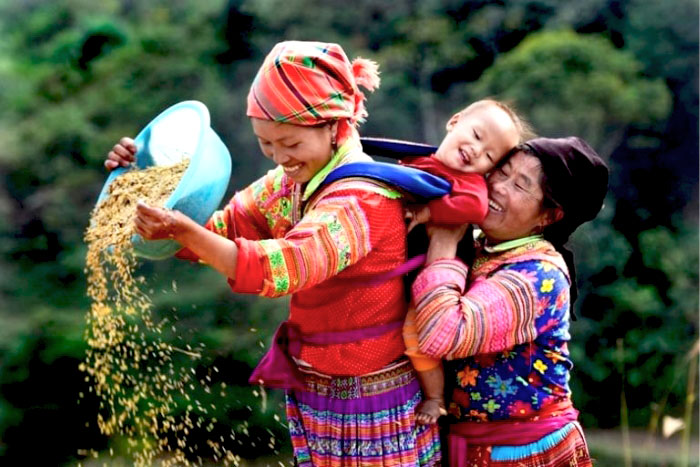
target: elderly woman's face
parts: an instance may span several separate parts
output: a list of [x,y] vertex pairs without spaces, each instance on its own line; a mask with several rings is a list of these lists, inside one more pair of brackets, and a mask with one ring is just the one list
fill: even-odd
[[504,165],[491,173],[487,180],[489,191],[489,207],[487,215],[481,225],[482,230],[488,239],[493,242],[501,242],[528,236],[549,223],[547,213],[542,208],[542,203],[544,196],[541,186],[542,170],[539,160],[534,156],[519,152],[509,158]]

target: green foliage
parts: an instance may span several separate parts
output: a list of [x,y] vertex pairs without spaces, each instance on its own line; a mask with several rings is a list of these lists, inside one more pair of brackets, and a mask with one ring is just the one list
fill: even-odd
[[[379,61],[383,85],[368,97],[369,121],[361,127],[362,133],[439,143],[448,117],[474,99],[489,95],[513,100],[543,136],[576,134],[587,138],[612,165],[611,191],[602,214],[573,235],[580,291],[570,350],[576,367],[571,384],[586,427],[612,427],[619,424],[620,391],[625,389],[633,427],[649,425],[653,406],[677,415],[685,395],[685,355],[698,337],[697,119],[698,14],[696,2],[514,0],[509,2],[392,0],[347,2],[264,0],[167,1],[89,0],[25,1],[0,0],[0,215],[0,454],[4,464],[76,462],[78,449],[123,450],[122,440],[102,438],[95,425],[96,403],[77,368],[86,348],[83,335],[88,304],[85,294],[83,230],[106,175],[101,162],[120,136],[133,135],[160,111],[178,101],[197,98],[209,107],[213,126],[232,152],[233,166],[230,195],[271,167],[258,150],[245,114],[246,93],[263,56],[274,43],[285,38],[341,42],[350,57],[361,56]],[[215,364],[229,395],[200,394],[216,407],[217,431],[239,433],[240,452],[250,458],[289,449],[280,392],[254,393],[245,378],[263,353],[276,325],[286,316],[288,301],[233,295],[222,278],[210,268],[171,260],[143,264],[139,272],[149,280],[156,317],[173,322],[172,342],[207,349],[200,371]],[[624,344],[624,360],[616,350],[618,340]],[[43,449],[35,450],[36,439],[47,440]],[[268,447],[271,435],[284,444]]]
[[546,31],[528,36],[518,47],[500,57],[486,72],[474,90],[475,95],[493,95],[513,101],[529,118],[539,133],[551,136],[577,134],[598,148],[604,148],[603,153],[608,153],[619,144],[622,130],[630,125],[650,125],[663,119],[669,114],[671,100],[669,92],[662,81],[650,79],[640,75],[641,64],[629,53],[615,49],[607,39],[590,35],[583,36],[567,30]]
[[[608,263],[607,268],[614,268],[593,276],[580,309],[584,319],[574,323],[572,354],[578,368],[577,376],[583,380],[575,382],[576,394],[584,419],[591,421],[593,411],[600,411],[601,402],[612,408],[609,412],[601,412],[596,421],[601,427],[614,426],[618,422],[619,410],[614,410],[614,400],[625,387],[632,425],[642,426],[650,420],[652,407],[668,402],[677,411],[685,397],[687,356],[698,337],[698,231],[694,229],[674,233],[663,227],[640,233],[639,250],[634,253],[641,256],[644,271],[634,271],[635,275],[630,277],[630,272],[615,267],[615,262]],[[620,249],[626,242],[619,239],[618,246],[608,245],[608,253],[629,257],[629,245]],[[619,339],[624,347],[624,360],[620,361],[620,355],[614,350]],[[624,381],[620,370],[624,366]],[[610,398],[598,396],[607,393]],[[594,360],[585,356],[595,355]],[[596,252],[588,248],[582,251]]]

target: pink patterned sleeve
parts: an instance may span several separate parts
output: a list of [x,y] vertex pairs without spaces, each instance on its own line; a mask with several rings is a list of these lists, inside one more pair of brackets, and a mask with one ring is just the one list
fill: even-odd
[[413,300],[416,305],[419,346],[421,352],[436,358],[455,359],[474,355],[501,351],[516,345],[534,340],[537,335],[535,324],[536,312],[536,294],[530,281],[523,275],[511,270],[502,270],[490,277],[476,279],[465,293],[467,268],[461,261],[444,259],[433,262],[418,275],[412,287]]

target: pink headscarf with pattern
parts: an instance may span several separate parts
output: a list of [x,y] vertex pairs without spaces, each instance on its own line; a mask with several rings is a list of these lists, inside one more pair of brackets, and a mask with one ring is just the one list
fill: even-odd
[[265,59],[254,80],[247,97],[247,115],[251,117],[304,126],[312,126],[335,120],[339,121],[338,136],[339,143],[351,134],[356,133],[355,129],[368,115],[364,104],[365,96],[360,90],[359,85],[372,92],[380,83],[377,63],[359,57],[350,62],[340,45],[331,43],[288,41],[276,44]]

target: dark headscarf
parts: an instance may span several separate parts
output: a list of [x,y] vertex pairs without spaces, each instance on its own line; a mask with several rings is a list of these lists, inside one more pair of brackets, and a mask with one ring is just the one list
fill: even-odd
[[546,179],[545,194],[563,209],[564,215],[561,220],[552,224],[544,229],[544,237],[554,245],[564,258],[569,269],[571,284],[571,305],[577,298],[576,276],[572,251],[564,247],[570,236],[581,224],[596,217],[602,206],[608,187],[608,167],[595,151],[583,140],[577,137],[555,138],[537,138],[526,142],[525,146],[531,149],[540,162]]

